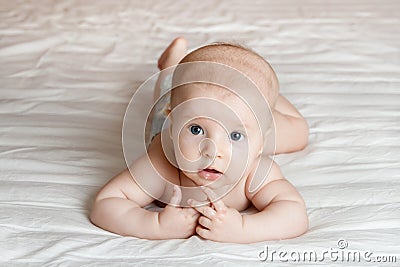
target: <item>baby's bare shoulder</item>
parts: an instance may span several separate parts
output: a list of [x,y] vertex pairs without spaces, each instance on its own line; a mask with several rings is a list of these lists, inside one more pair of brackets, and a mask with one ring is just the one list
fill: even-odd
[[259,187],[254,191],[252,192],[248,189],[251,188],[251,182],[247,181],[246,186],[246,194],[251,201],[257,209],[261,210],[272,202],[283,201],[291,201],[295,202],[304,203],[300,195],[296,189],[283,175],[278,164],[272,160],[264,159],[264,163],[259,164],[261,165],[264,164],[264,168],[268,166],[270,167],[270,170],[267,172],[265,180],[260,174],[265,173],[265,171],[258,174],[255,171],[255,177],[252,178],[259,181],[262,181]]
[[264,187],[268,184],[274,181],[278,180],[285,179],[278,164],[274,161],[268,156],[262,156],[258,165],[248,176],[246,180],[246,185],[245,189],[246,195],[250,200]]
[[135,202],[142,207],[152,202],[155,198],[159,198],[164,193],[166,181],[166,179],[177,176],[172,174],[174,174],[175,167],[170,164],[164,155],[159,136],[156,136],[150,146],[146,155],[143,155],[134,161],[130,166],[120,173],[114,176],[97,194],[96,201],[100,201],[107,198],[125,198]]

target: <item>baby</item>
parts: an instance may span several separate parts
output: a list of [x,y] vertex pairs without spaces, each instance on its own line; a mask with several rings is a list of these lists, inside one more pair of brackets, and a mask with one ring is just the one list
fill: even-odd
[[[303,234],[308,228],[308,219],[304,202],[297,190],[283,177],[279,167],[264,150],[268,142],[274,141],[275,154],[293,152],[305,148],[308,140],[308,127],[306,121],[290,102],[278,93],[278,80],[271,66],[259,55],[241,46],[220,43],[204,46],[186,55],[187,41],[180,36],[172,42],[159,59],[158,66],[161,70],[177,65],[173,77],[173,84],[177,85],[170,93],[169,126],[153,137],[146,154],[136,160],[133,164],[110,180],[97,194],[90,216],[91,221],[99,227],[118,234],[149,239],[187,238],[196,234],[205,239],[222,242],[249,243],[268,240],[292,238]],[[223,82],[219,83],[201,81],[189,83],[184,82],[193,67],[198,78],[200,73],[222,68],[223,72],[211,76]],[[143,208],[154,201],[160,201],[168,204],[160,212]],[[160,96],[160,85],[166,77],[160,74],[155,90],[155,100]],[[248,79],[256,90],[252,91],[252,86],[233,86]],[[240,75],[227,76],[225,80],[219,77],[236,70]],[[252,204],[258,212],[252,213],[243,213]],[[196,64],[206,64],[206,68],[199,71]],[[182,71],[177,71],[180,66],[190,66]]]

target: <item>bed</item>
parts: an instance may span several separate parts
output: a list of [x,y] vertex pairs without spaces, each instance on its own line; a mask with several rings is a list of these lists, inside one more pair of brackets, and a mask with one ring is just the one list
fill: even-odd
[[[293,263],[304,265],[398,265],[400,260],[400,3],[394,0],[374,1],[341,0],[337,1],[290,0],[276,1],[133,1],[102,1],[0,0],[0,266],[129,266],[133,265],[156,266],[194,265],[209,266],[252,266],[260,264],[287,266]],[[309,144],[303,151],[275,156],[286,178],[296,186],[305,199],[310,221],[309,231],[299,238],[242,245],[217,243],[194,236],[186,240],[145,240],[115,235],[92,225],[88,218],[95,194],[110,178],[126,167],[122,151],[121,130],[125,110],[136,89],[149,77],[157,72],[157,59],[169,42],[177,36],[186,36],[191,49],[216,41],[230,41],[249,46],[268,60],[276,70],[281,84],[281,93],[295,105],[308,121],[310,128]]]

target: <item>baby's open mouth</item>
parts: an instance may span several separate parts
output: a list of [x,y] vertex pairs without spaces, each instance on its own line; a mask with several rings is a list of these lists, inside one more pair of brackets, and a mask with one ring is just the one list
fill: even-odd
[[199,176],[207,180],[209,180],[213,181],[219,179],[222,175],[222,173],[217,170],[213,169],[208,169],[208,168],[199,171]]

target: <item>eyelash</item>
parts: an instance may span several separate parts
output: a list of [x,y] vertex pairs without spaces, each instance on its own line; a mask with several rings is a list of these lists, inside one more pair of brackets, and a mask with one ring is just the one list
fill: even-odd
[[[194,135],[204,134],[204,131],[202,127],[196,124],[193,124],[188,127],[191,133]],[[241,141],[244,137],[245,136],[241,133],[237,131],[232,131],[234,132],[231,132],[229,136],[231,140],[236,141]],[[193,132],[194,127],[196,127],[200,128],[201,134],[200,132],[196,134],[196,133]],[[233,134],[239,134],[240,136],[238,140],[236,140],[233,138],[232,137]]]

